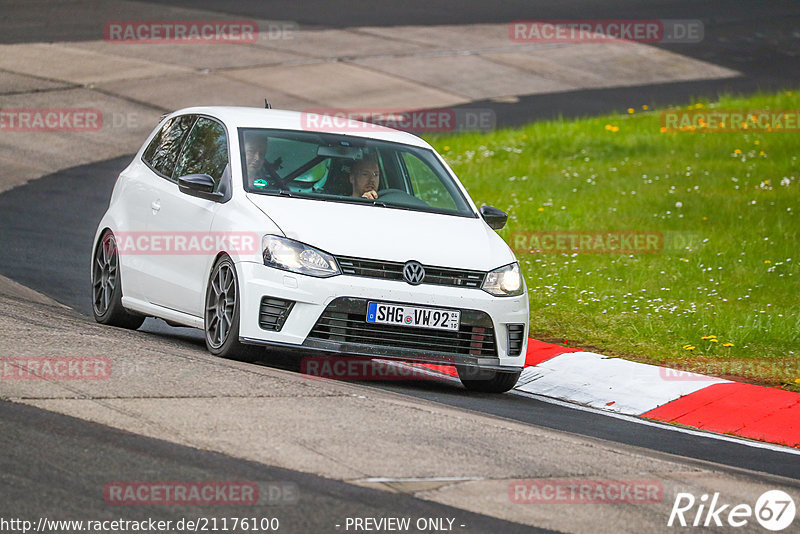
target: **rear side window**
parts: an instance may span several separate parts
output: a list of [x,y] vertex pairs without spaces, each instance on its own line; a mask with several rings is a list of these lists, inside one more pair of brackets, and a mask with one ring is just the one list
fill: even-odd
[[209,118],[201,117],[197,121],[189,134],[178,159],[173,175],[175,179],[179,177],[191,174],[208,174],[219,185],[223,173],[228,163],[228,148],[226,132],[222,124]]
[[152,169],[167,178],[171,177],[174,169],[178,153],[185,138],[195,120],[195,116],[189,115],[183,115],[167,121],[148,146],[145,151],[142,158]]

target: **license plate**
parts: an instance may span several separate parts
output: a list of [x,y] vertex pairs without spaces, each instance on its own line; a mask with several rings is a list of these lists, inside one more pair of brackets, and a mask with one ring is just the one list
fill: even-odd
[[376,302],[368,302],[366,321],[369,323],[388,324],[402,326],[427,328],[458,331],[460,321],[460,311],[392,304]]

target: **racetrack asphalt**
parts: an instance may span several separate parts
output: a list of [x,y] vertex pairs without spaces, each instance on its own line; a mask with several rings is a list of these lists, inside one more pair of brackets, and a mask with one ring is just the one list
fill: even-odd
[[[0,480],[3,484],[1,518],[7,520],[15,518],[31,521],[36,525],[39,519],[108,521],[123,518],[130,521],[156,520],[177,522],[181,520],[217,519],[220,529],[224,518],[256,518],[260,526],[262,519],[278,518],[280,525],[277,532],[316,533],[343,531],[347,518],[411,517],[416,518],[451,518],[459,531],[490,533],[552,532],[461,510],[402,494],[386,492],[299,472],[241,460],[217,453],[199,450],[145,437],[24,405],[0,401]],[[109,484],[124,484],[136,481],[165,485],[170,482],[237,482],[258,485],[260,496],[255,504],[224,505],[220,496],[210,504],[164,504],[156,502],[128,505],[114,503],[105,489]],[[41,531],[65,532],[73,529],[55,529],[51,527]]]
[[[553,2],[537,0],[508,0],[497,2],[444,0],[436,1],[382,0],[378,9],[374,2],[359,0],[314,0],[301,2],[282,0],[265,3],[255,0],[222,3],[214,0],[151,0],[148,4],[165,6],[164,16],[170,16],[168,9],[179,7],[233,16],[292,22],[309,29],[338,29],[364,27],[389,28],[396,26],[416,26],[506,23],[518,20],[651,20],[655,19],[700,20],[704,27],[704,39],[696,43],[652,44],[657,48],[738,71],[740,77],[569,91],[562,90],[533,95],[520,95],[516,101],[477,100],[461,106],[494,109],[499,126],[516,125],[542,118],[583,116],[623,111],[629,107],[679,105],[700,97],[713,98],[724,93],[738,94],[796,88],[800,82],[800,36],[800,4],[791,0],[773,0],[765,3],[728,0],[705,3],[688,0],[671,0],[664,2],[642,2],[629,0]],[[48,22],[50,17],[30,16],[30,2],[9,3],[7,17],[0,43],[15,43],[59,41],[88,41],[98,38],[98,30],[89,17],[61,20],[56,27]],[[75,2],[73,9],[81,9],[86,2]]]

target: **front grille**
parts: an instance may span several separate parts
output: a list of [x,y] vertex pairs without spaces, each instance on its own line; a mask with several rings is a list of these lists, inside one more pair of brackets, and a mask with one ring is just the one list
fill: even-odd
[[[342,271],[346,275],[403,281],[403,271],[404,263],[349,257],[337,256],[336,259]],[[458,287],[481,288],[486,272],[423,265],[426,273],[422,283],[427,284]]]
[[423,354],[433,352],[480,357],[497,357],[494,330],[491,319],[485,312],[473,310],[461,310],[461,322],[459,331],[451,331],[370,323],[366,323],[367,300],[354,298],[342,297],[334,300],[325,310],[309,334],[309,338],[382,347],[416,350]]
[[524,324],[507,324],[508,336],[508,356],[516,356],[520,355],[523,343],[524,329],[525,328]]
[[286,320],[295,302],[266,296],[261,298],[259,318],[259,324],[262,329],[272,331],[280,331]]

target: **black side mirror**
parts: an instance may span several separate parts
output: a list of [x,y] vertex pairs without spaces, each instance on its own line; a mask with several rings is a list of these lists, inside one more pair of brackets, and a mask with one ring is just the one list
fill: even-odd
[[213,178],[206,174],[190,174],[178,178],[179,190],[188,195],[213,201],[221,201],[225,195],[220,192],[213,192],[216,184]]
[[490,228],[497,230],[502,229],[505,225],[507,221],[508,215],[501,210],[491,206],[482,206],[480,209],[480,213]]

